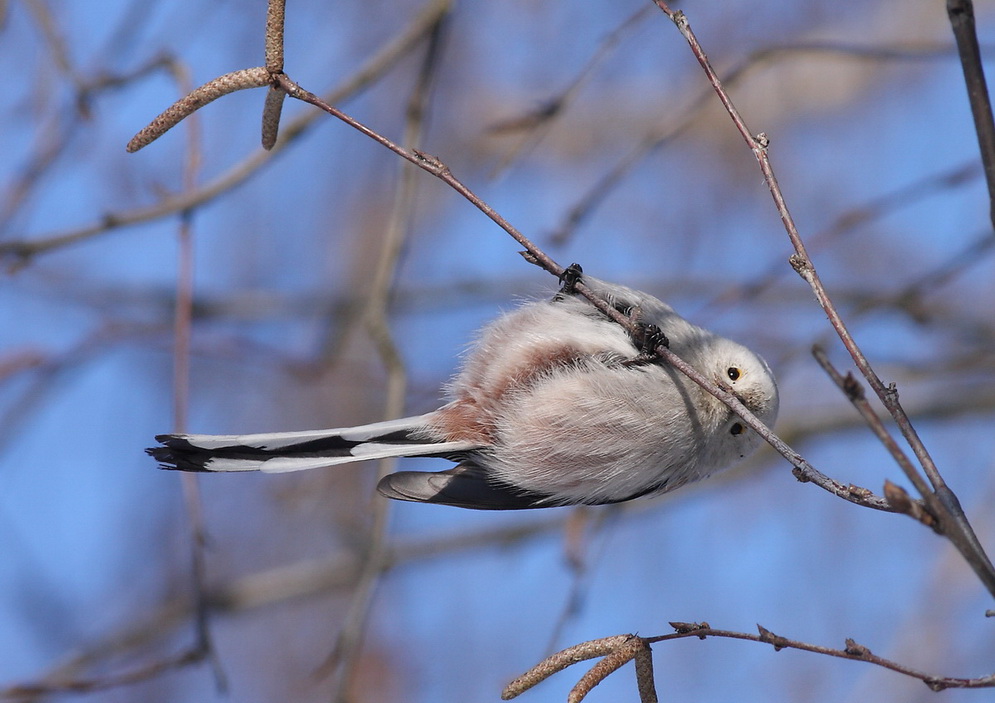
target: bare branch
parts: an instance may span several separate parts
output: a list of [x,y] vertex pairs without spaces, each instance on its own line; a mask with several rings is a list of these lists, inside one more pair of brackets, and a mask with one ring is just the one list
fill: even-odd
[[289,96],[315,106],[349,125],[411,163],[437,177],[458,192],[514,238],[518,243],[522,245],[537,264],[556,276],[560,276],[564,269],[549,257],[523,234],[515,228],[502,216],[453,175],[449,168],[438,158],[415,149],[409,150],[399,145],[293,82],[287,75],[281,74],[275,78]]
[[90,678],[79,678],[19,684],[0,689],[0,699],[20,700],[59,693],[85,693],[115,688],[152,679],[172,670],[183,668],[203,660],[206,652],[195,647],[177,654],[114,676],[105,676]]
[[581,678],[568,696],[568,703],[579,703],[593,687],[630,660],[635,659],[641,700],[645,703],[656,700],[652,670],[651,645],[660,642],[690,638],[706,639],[712,637],[749,641],[771,645],[775,650],[792,649],[872,664],[921,681],[934,691],[952,688],[970,688],[974,689],[995,687],[995,674],[973,678],[967,678],[932,675],[876,655],[868,648],[848,638],[843,649],[836,649],[790,639],[776,634],[758,624],[756,634],[714,629],[706,622],[697,623],[671,622],[674,633],[649,637],[640,637],[628,634],[588,641],[563,650],[549,657],[507,685],[502,694],[504,701],[513,698],[554,674],[580,661],[600,656],[605,658]]
[[[881,442],[921,495],[931,495],[928,487],[913,464],[887,431],[883,423],[868,403],[862,386],[852,374],[847,374],[845,378],[834,367],[821,347],[815,346],[812,351],[814,357],[837,386],[854,406],[875,435]],[[936,519],[921,501],[897,501],[894,490],[889,494],[886,489],[885,498],[889,505],[912,516],[914,512],[916,517],[929,527],[937,528]]]
[[[977,538],[955,495],[946,485],[929,453],[898,400],[897,387],[884,385],[855,341],[824,287],[789,211],[773,170],[768,153],[769,139],[765,133],[753,134],[734,105],[697,40],[684,13],[671,10],[664,0],[653,1],[670,17],[686,40],[727,112],[746,143],[755,154],[795,253],[788,259],[796,272],[807,281],[838,335],[860,371],[891,414],[914,453],[933,487],[933,491],[922,496],[935,514],[941,530],[958,549],[990,593],[995,596],[995,569]],[[737,412],[748,424],[750,419]]]
[[929,674],[873,654],[867,647],[857,644],[853,639],[847,639],[843,649],[836,649],[807,643],[776,635],[758,624],[758,634],[713,629],[708,623],[671,623],[678,626],[675,633],[644,638],[647,643],[651,644],[659,642],[696,637],[702,640],[713,637],[742,640],[770,644],[775,650],[792,649],[872,664],[921,681],[927,685],[931,690],[938,691],[950,688],[970,688],[974,689],[995,687],[995,674],[972,678],[952,677]]

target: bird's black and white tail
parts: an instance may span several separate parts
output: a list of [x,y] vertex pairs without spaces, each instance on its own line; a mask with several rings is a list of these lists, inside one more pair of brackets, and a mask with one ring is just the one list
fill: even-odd
[[308,431],[236,435],[167,434],[155,437],[163,445],[145,450],[165,469],[205,472],[263,471],[269,474],[320,468],[361,461],[406,456],[434,456],[458,458],[461,453],[478,448],[477,444],[467,441],[434,442],[425,438],[426,415],[353,427]]

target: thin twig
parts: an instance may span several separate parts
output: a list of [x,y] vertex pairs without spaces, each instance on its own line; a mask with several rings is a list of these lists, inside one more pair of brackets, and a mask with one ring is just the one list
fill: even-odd
[[[0,690],[0,699],[20,699],[27,695],[41,695],[59,692],[101,690],[152,678],[176,668],[202,661],[205,653],[197,647],[114,677],[71,677],[72,673],[86,667],[97,668],[101,662],[114,656],[147,648],[150,644],[170,637],[178,627],[186,625],[193,614],[189,598],[177,597],[163,603],[149,615],[129,622],[120,630],[94,643],[76,648],[73,654],[38,681],[12,685]],[[304,597],[326,594],[333,589],[354,589],[362,567],[351,549],[325,557],[272,568],[214,585],[208,592],[207,599],[212,613],[240,613]],[[502,548],[539,538],[561,529],[566,513],[561,511],[523,522],[484,530],[396,541],[391,544],[377,567],[383,571],[464,552],[478,554],[482,548]]]
[[534,148],[543,138],[558,117],[562,116],[596,67],[616,48],[624,34],[649,16],[652,6],[647,5],[641,7],[623,21],[603,38],[595,50],[567,86],[552,97],[543,100],[539,106],[526,114],[503,119],[489,126],[486,131],[493,134],[523,133],[520,138],[491,171],[490,178],[496,178],[518,157]]
[[[13,179],[5,188],[4,200],[0,209],[0,236],[4,236],[15,221],[15,217],[34,189],[50,172],[53,166],[66,158],[69,152],[66,148],[72,139],[81,131],[85,124],[78,114],[62,109],[56,109],[38,120],[35,142]],[[124,73],[110,73],[102,71],[88,77],[77,96],[77,104],[90,104],[100,93],[112,90],[164,69],[175,73],[177,61],[168,55],[157,55],[138,67]]]
[[[858,380],[851,373],[844,376],[833,366],[824,349],[816,345],[812,351],[814,357],[827,374],[856,408],[865,422],[879,440],[885,447],[921,495],[929,494],[929,488],[909,458],[890,435],[881,420],[871,407]],[[891,505],[912,516],[931,527],[936,528],[936,517],[926,509],[921,501],[908,499],[899,501],[895,499],[896,493],[892,488],[890,497],[886,486],[885,497]]]
[[[36,683],[17,685],[0,690],[0,698],[18,699],[69,692],[80,693],[111,689],[154,678],[171,670],[208,660],[211,664],[219,691],[227,690],[227,680],[214,649],[207,621],[209,602],[204,574],[204,523],[196,475],[182,476],[181,481],[191,537],[191,578],[195,601],[193,609],[196,633],[196,642],[185,650],[123,673],[86,678],[63,676]],[[180,220],[178,232],[179,258],[177,274],[177,297],[174,321],[174,387],[173,424],[176,431],[182,431],[186,424],[189,390],[190,327],[191,323],[193,271],[191,220],[188,213]],[[193,119],[187,123],[188,137],[183,179],[186,190],[195,188],[201,161],[201,138],[199,121]],[[190,93],[189,73],[178,62],[169,62],[168,65],[182,95]]]
[[453,175],[448,167],[438,158],[415,149],[406,149],[296,84],[286,74],[280,74],[276,80],[289,96],[317,107],[354,128],[396,154],[440,179],[463,196],[521,244],[537,264],[556,276],[562,275],[564,269],[549,257],[502,216]]
[[851,639],[847,639],[843,650],[811,644],[776,635],[758,624],[758,634],[714,629],[707,623],[671,623],[675,628],[676,632],[670,634],[644,638],[649,644],[679,639],[696,638],[703,640],[709,637],[714,637],[743,640],[768,644],[774,647],[775,651],[783,649],[793,649],[856,661],[866,662],[923,681],[933,692],[951,688],[988,688],[995,687],[995,674],[972,678],[952,677],[929,674],[873,654],[868,648],[855,642]]
[[[77,94],[81,94],[84,81],[82,74],[76,67],[70,57],[68,44],[62,36],[52,12],[43,0],[28,0],[25,4],[37,23],[47,46],[47,54],[60,72],[64,74],[73,85],[76,90]],[[77,107],[83,107],[83,103],[77,101]]]
[[869,648],[848,638],[843,649],[838,649],[794,640],[778,635],[758,624],[757,634],[714,629],[707,623],[670,622],[676,632],[644,638],[629,634],[617,635],[583,642],[551,655],[507,685],[502,693],[502,699],[507,700],[516,697],[556,673],[580,661],[598,657],[605,657],[580,679],[567,698],[570,703],[578,703],[593,687],[628,661],[635,659],[640,697],[643,703],[657,701],[652,669],[651,645],[660,642],[691,638],[704,640],[710,637],[741,640],[771,645],[775,650],[792,649],[872,664],[921,681],[935,692],[951,688],[975,689],[995,687],[995,674],[973,678],[941,676],[929,674],[874,654]]
[[860,371],[892,416],[922,467],[934,490],[921,496],[937,517],[939,528],[958,549],[990,593],[995,596],[995,569],[977,538],[955,495],[946,485],[929,453],[898,400],[898,393],[894,385],[886,386],[877,375],[855,341],[824,287],[795,225],[775,176],[768,154],[769,139],[765,133],[753,134],[731,100],[697,40],[684,13],[672,11],[664,0],[653,1],[673,21],[684,37],[734,124],[756,157],[781,219],[795,252],[789,260],[798,274],[807,281],[838,335]]
[[[846,210],[835,217],[832,222],[809,238],[808,248],[809,252],[817,252],[851,234],[904,208],[965,185],[981,175],[981,170],[975,161],[971,160],[937,173],[932,173],[891,190],[879,194]],[[755,298],[768,289],[785,273],[783,258],[778,257],[759,274],[737,286],[729,287],[706,304],[705,310],[735,301]]]
[[61,693],[85,693],[115,688],[152,679],[170,671],[184,667],[202,660],[204,655],[203,651],[196,647],[114,676],[101,676],[90,678],[78,678],[19,684],[0,689],[0,699],[20,700]]

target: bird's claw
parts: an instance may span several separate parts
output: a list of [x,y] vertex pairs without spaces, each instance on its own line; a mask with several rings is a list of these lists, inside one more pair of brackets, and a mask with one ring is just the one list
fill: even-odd
[[563,270],[559,278],[561,283],[561,287],[554,297],[554,301],[562,300],[574,294],[575,285],[582,278],[583,270],[579,263],[573,263]]
[[658,347],[669,347],[669,340],[658,325],[639,322],[635,322],[636,331],[632,338],[640,352],[637,356],[623,363],[627,366],[636,366],[654,363],[660,359],[660,355],[657,351]]

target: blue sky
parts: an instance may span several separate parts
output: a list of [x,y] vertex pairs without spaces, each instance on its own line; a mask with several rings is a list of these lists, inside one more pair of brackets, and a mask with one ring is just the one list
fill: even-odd
[[[751,632],[758,622],[778,634],[833,647],[852,637],[875,652],[942,675],[979,676],[991,671],[990,598],[948,544],[907,518],[858,509],[792,478],[787,464],[766,448],[740,470],[660,499],[589,511],[494,514],[409,504],[393,506],[388,529],[403,559],[379,582],[357,671],[357,700],[486,701],[544,655],[573,593],[579,596],[552,647],[625,632],[663,634],[674,619]],[[715,101],[690,111],[707,86],[679,33],[659,14],[648,14],[595,66],[562,115],[498,176],[493,171],[514,147],[516,136],[491,133],[489,125],[528,112],[569,85],[608,34],[641,6],[637,3],[540,3],[458,4],[448,28],[423,137],[424,147],[558,261],[659,295],[696,322],[749,344],[770,360],[782,389],[780,431],[826,474],[879,491],[884,480],[906,481],[808,355],[817,340],[844,369],[848,361],[806,286],[785,263],[791,251],[753,157]],[[176,286],[178,217],[174,214],[4,266],[0,302],[0,680],[9,684],[37,679],[76,653],[136,628],[176,599],[189,599],[189,531],[177,476],[158,471],[142,450],[172,425],[172,311]],[[196,301],[188,426],[200,432],[244,432],[358,424],[383,418],[387,375],[370,339],[342,312],[366,296],[399,180],[399,159],[339,122],[323,118],[240,185],[193,212]],[[987,545],[992,544],[993,370],[995,271],[991,250],[924,297],[918,320],[887,297],[922,278],[991,229],[983,181],[976,175],[911,199],[813,249],[815,265],[883,379],[897,382],[918,428]],[[757,65],[730,89],[752,129],[770,135],[773,164],[803,236],[809,238],[874,200],[978,157],[959,66],[952,56],[888,62],[797,51]],[[133,156],[124,152],[126,141],[179,94],[163,70],[95,95],[87,118],[77,111],[71,74],[60,68],[34,14],[16,2],[6,10],[0,64],[13,79],[0,102],[0,243],[46,237],[150,204],[183,188],[185,125]],[[421,173],[394,279],[389,322],[407,371],[405,413],[431,410],[477,326],[523,299],[550,294],[556,282],[521,259],[512,240],[445,185]],[[201,478],[209,584],[219,589],[268,570],[326,561],[360,547],[372,502],[375,466],[297,476],[210,476]],[[196,666],[90,697],[101,700],[328,700],[333,683],[313,676],[341,626],[351,591],[343,587],[213,617],[211,627],[232,691],[218,695],[206,666]],[[189,67],[194,84],[261,62],[264,3],[178,2],[52,5],[56,31],[78,76],[130,72],[165,50]],[[687,640],[656,645],[655,662],[660,698],[724,701],[968,700],[986,693],[930,693],[922,683],[859,664],[739,642]],[[685,8],[707,53],[722,73],[766,46],[814,42],[919,49],[952,43],[942,7],[881,1],[848,15],[834,3],[736,3]],[[286,72],[317,94],[340,84],[409,23],[418,3],[289,3]],[[201,184],[256,153],[263,92],[245,90],[210,105],[197,114],[203,136]],[[403,138],[405,106],[422,54],[416,51],[340,107],[395,139]],[[690,118],[690,127],[640,161],[563,244],[549,236],[588,188],[641,141]],[[192,625],[185,618],[155,627],[147,644],[102,662],[86,676],[112,674],[177,651],[192,641]],[[530,538],[404,559],[419,545],[534,523],[544,525]],[[630,665],[601,684],[589,701],[637,700]],[[563,701],[579,670],[561,673],[521,697],[523,701]],[[779,264],[778,276],[760,295],[741,295],[742,286]],[[993,40],[991,3],[977,4],[982,45]],[[584,569],[571,571],[564,552],[578,533]],[[285,122],[312,110],[288,100]],[[48,145],[58,144],[53,161],[33,170]],[[405,468],[441,468],[438,461],[412,460]]]

